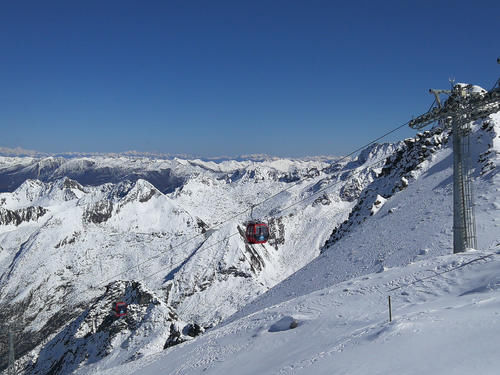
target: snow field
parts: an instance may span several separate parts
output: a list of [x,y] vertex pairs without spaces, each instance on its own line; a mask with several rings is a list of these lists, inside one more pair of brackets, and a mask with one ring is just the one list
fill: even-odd
[[[424,372],[444,374],[466,374],[474,371],[484,374],[495,374],[500,363],[496,346],[500,329],[500,277],[497,270],[500,265],[500,252],[475,252],[459,255],[443,256],[417,262],[406,267],[390,269],[385,272],[356,278],[270,307],[208,332],[196,340],[177,346],[164,353],[142,359],[127,366],[106,370],[97,366],[92,371],[78,373],[129,374],[217,374],[237,371],[242,374],[386,374],[391,373],[420,374]],[[284,318],[292,317],[298,321],[298,328],[273,331],[273,327]],[[392,295],[393,321],[389,323],[387,296]],[[445,274],[415,282],[437,271],[450,270]],[[458,266],[486,255],[490,257],[459,268]],[[389,292],[395,286],[403,286],[400,290]]]

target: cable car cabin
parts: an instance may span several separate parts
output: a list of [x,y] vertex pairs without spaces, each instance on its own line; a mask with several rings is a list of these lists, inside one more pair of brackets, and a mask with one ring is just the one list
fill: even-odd
[[246,238],[248,243],[253,244],[257,244],[266,243],[269,237],[269,230],[267,224],[262,222],[251,222],[247,224],[246,231]]
[[127,303],[123,302],[115,302],[114,301],[112,310],[113,309],[116,318],[122,317],[127,315]]

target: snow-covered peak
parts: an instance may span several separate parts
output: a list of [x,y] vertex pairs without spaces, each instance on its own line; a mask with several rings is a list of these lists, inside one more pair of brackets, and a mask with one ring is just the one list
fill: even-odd
[[45,184],[39,180],[28,179],[19,186],[12,195],[13,198],[17,199],[20,205],[28,205],[32,203],[36,198],[40,197],[42,193],[46,188]]
[[50,173],[51,173],[51,171],[56,169],[62,164],[65,162],[65,158],[58,158],[51,156],[47,157],[45,157],[38,160],[31,168],[33,170],[40,176],[46,175]]
[[12,194],[6,193],[0,193],[0,200],[7,206],[13,209],[26,207],[36,205],[45,206],[82,198],[86,193],[85,188],[77,182],[66,177],[60,179],[49,183],[45,183],[39,180],[35,180],[29,179],[23,182]]
[[356,160],[360,165],[364,164],[373,160],[380,160],[392,154],[399,146],[398,144],[385,143],[381,144],[374,144],[368,147],[361,151]]
[[142,179],[138,179],[133,186],[128,192],[126,196],[122,198],[122,204],[130,202],[138,202],[143,203],[148,201],[152,198],[164,195],[150,183],[147,181]]

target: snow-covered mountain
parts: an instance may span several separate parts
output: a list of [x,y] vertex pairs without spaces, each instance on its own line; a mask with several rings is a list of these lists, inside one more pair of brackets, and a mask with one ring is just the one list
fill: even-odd
[[[314,160],[227,161],[219,163],[196,160],[161,160],[117,158],[97,159],[5,158],[0,167],[4,174],[19,174],[19,166],[36,171],[50,170],[45,179],[26,179],[12,192],[0,193],[0,294],[1,298],[0,317],[2,322],[21,322],[24,328],[18,342],[19,366],[29,373],[67,373],[81,365],[107,357],[128,333],[130,350],[122,360],[140,357],[143,352],[156,351],[190,338],[188,327],[198,327],[202,330],[213,326],[314,258],[336,224],[344,220],[352,203],[339,201],[332,210],[331,200],[315,203],[311,186],[333,176],[330,163]],[[268,220],[273,235],[268,244],[252,246],[245,243],[242,233],[245,221],[250,219],[249,207],[269,198],[267,202],[254,208],[253,216]],[[119,322],[109,321],[112,299],[124,299],[130,304],[132,313]],[[173,175],[182,183],[169,193],[159,190],[152,182],[163,178],[163,186],[169,185]],[[312,223],[299,215],[305,209],[320,225],[306,236],[301,235]],[[95,356],[75,355],[96,344]],[[74,350],[61,351],[61,339]],[[271,216],[294,202],[298,206]],[[108,180],[118,170],[121,181]],[[95,178],[89,186],[82,182],[91,175]],[[98,342],[92,333],[104,333]],[[157,320],[163,323],[151,334]],[[66,176],[77,176],[85,176],[77,181]],[[6,366],[6,356],[2,355],[2,367]],[[159,173],[162,168],[173,172]],[[8,345],[1,346],[4,355]],[[107,181],[99,186],[95,181]],[[149,297],[136,299],[146,293]],[[310,196],[312,200],[299,202]]]
[[135,152],[130,152],[119,154],[95,154],[83,155],[74,153],[55,155],[47,155],[33,151],[11,150],[0,147],[0,192],[12,192],[28,179],[35,179],[44,182],[52,182],[65,177],[75,180],[84,185],[97,186],[106,183],[118,183],[124,180],[128,180],[134,182],[139,179],[146,179],[164,193],[169,193],[180,187],[190,176],[206,171],[210,172],[212,176],[220,177],[246,168],[254,164],[264,164],[282,171],[297,168],[307,168],[308,164],[315,166],[331,163],[336,158],[326,157],[314,157],[297,160],[291,159],[280,159],[263,155],[254,155],[242,156],[235,159],[218,158],[202,160],[181,158],[166,154],[143,154]]
[[[199,374],[218,374],[235,371],[241,374],[384,374],[396,373],[415,374],[429,373],[438,374],[497,374],[500,363],[497,353],[498,335],[500,328],[500,279],[498,273],[500,262],[500,208],[498,201],[500,188],[500,113],[486,121],[475,124],[471,138],[478,245],[480,249],[452,255],[452,158],[448,134],[436,130],[407,141],[387,160],[377,177],[363,189],[352,214],[332,235],[317,258],[225,321],[199,338],[124,366],[116,366],[113,359],[80,369],[79,374],[137,374],[146,375],[162,373],[190,375]],[[389,322],[388,296],[391,300],[392,322]]]
[[[252,315],[264,326],[295,309],[315,309],[312,301],[323,287],[336,296],[353,278],[380,272],[386,284],[396,279],[413,277],[412,271],[381,272],[387,269],[421,261],[426,265],[453,261],[433,259],[450,253],[452,230],[451,193],[451,145],[449,132],[436,128],[399,143],[369,146],[357,158],[334,163],[318,160],[223,161],[219,163],[197,160],[112,157],[66,159],[62,158],[0,157],[0,176],[13,175],[13,180],[3,178],[3,187],[17,185],[15,190],[0,194],[0,321],[19,325],[16,341],[19,369],[30,374],[100,373],[108,368],[111,373],[127,373],[152,360],[147,356],[162,352],[158,366],[167,366],[169,373],[222,373],[225,366],[217,367],[217,345],[224,347],[220,356],[231,367],[230,352],[243,353],[245,345],[253,351],[255,360],[264,366],[260,344],[253,346],[251,337],[267,336],[252,326]],[[472,136],[479,248],[488,250],[498,244],[498,180],[500,116],[475,124]],[[250,219],[250,206],[262,202],[253,208],[253,216],[270,222],[271,238],[267,244],[248,245],[243,238],[244,222]],[[117,300],[125,300],[131,308],[126,318],[112,319],[110,305]],[[298,347],[279,363],[294,366],[300,355]],[[3,338],[1,369],[6,367],[7,344]],[[352,311],[342,301],[330,298],[332,305]],[[221,344],[218,337],[236,342],[233,349]],[[376,288],[356,278],[362,290]],[[299,326],[309,319],[301,313],[296,316]],[[247,373],[266,372],[249,364]],[[210,329],[230,317],[221,328]],[[248,337],[236,327],[247,327]],[[191,340],[208,329],[201,340]],[[302,355],[318,354],[313,348]],[[283,321],[274,328],[280,332]],[[192,363],[179,363],[191,357]],[[292,367],[282,373],[295,373]],[[191,341],[178,349],[182,341]]]

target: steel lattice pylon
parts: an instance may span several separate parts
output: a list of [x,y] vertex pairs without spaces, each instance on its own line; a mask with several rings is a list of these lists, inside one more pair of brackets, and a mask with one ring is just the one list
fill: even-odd
[[[453,252],[457,253],[477,247],[472,187],[470,172],[469,134],[471,130],[470,125],[474,121],[500,111],[500,87],[496,87],[487,92],[474,91],[472,85],[457,84],[451,90],[429,90],[435,95],[438,106],[409,122],[409,126],[415,129],[420,129],[434,122],[438,122],[447,126],[451,126],[453,135],[453,163],[454,167],[453,188],[453,227],[454,233]],[[449,96],[443,106],[439,99],[439,94],[448,94]]]

